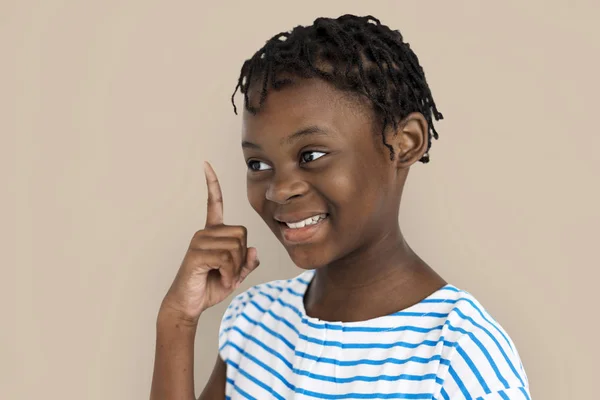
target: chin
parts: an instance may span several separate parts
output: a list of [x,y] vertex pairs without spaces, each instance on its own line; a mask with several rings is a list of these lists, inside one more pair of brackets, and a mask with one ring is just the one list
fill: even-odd
[[305,270],[314,270],[329,264],[331,262],[331,258],[326,256],[327,252],[322,250],[317,250],[308,246],[294,246],[296,247],[286,248],[286,249],[293,263],[298,267]]

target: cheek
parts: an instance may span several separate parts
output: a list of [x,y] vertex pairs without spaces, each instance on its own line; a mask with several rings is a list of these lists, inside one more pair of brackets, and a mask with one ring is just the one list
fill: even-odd
[[262,214],[265,197],[265,193],[261,186],[251,181],[247,181],[247,197],[248,201],[251,206],[258,214]]
[[340,172],[340,170],[333,171],[324,178],[327,183],[326,189],[330,199],[335,207],[340,212],[346,215],[353,215],[352,218],[363,219],[369,215],[377,205],[377,201],[380,191],[378,180],[368,173],[369,169],[359,164],[349,165]]

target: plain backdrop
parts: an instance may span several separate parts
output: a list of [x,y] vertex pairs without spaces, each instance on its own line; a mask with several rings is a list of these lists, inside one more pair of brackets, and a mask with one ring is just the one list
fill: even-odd
[[[300,272],[246,201],[245,168],[240,147],[240,117],[234,116],[230,100],[242,63],[272,36],[323,16],[336,17],[344,13],[371,14],[402,33],[418,55],[445,120],[438,124],[441,139],[433,144],[430,165],[416,165],[411,172],[401,214],[402,227],[414,248],[451,283],[473,293],[508,331],[516,343],[529,377],[533,398],[547,400],[597,398],[598,346],[598,302],[599,138],[600,5],[594,1],[297,1],[155,1],[0,0],[0,170],[2,174],[0,260],[0,398],[10,400],[53,399],[127,400],[148,398],[153,364],[156,312],[195,231],[203,227],[206,195],[201,162],[212,161],[224,190],[226,223],[247,225],[250,243],[258,248],[263,263],[240,290],[261,282],[293,276]],[[216,357],[218,324],[229,299],[203,315],[197,337],[196,374],[198,392],[203,387]]]

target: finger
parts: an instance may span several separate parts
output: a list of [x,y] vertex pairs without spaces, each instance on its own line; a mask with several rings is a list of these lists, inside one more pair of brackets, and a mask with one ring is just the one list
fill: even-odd
[[243,263],[245,263],[245,255],[246,251],[242,247],[241,241],[237,237],[223,236],[225,237],[206,236],[204,237],[199,237],[194,239],[190,245],[190,248],[196,250],[225,250],[230,251],[234,260],[234,265],[236,268],[236,274],[240,271]]
[[[235,238],[239,240],[242,251],[242,263],[246,260],[247,244],[247,229],[243,226],[221,225],[220,226],[212,227],[211,228],[201,232],[202,238],[210,236],[215,237],[230,237]],[[204,240],[203,238],[198,240]]]
[[219,272],[221,276],[221,281],[222,285],[226,288],[232,288],[234,285],[237,279],[237,273],[234,272],[234,268],[232,268],[232,265],[222,265],[220,269],[219,267]]
[[258,257],[257,249],[253,247],[249,247],[247,253],[246,261],[241,269],[240,274],[238,280],[238,284],[242,282],[246,277],[260,265],[260,261]]
[[223,200],[221,188],[216,174],[211,165],[207,162],[205,162],[204,166],[206,181],[208,189],[208,199],[206,221],[206,226],[213,226],[223,224]]
[[191,264],[205,271],[205,273],[211,270],[218,270],[224,287],[231,288],[237,279],[237,269],[234,265],[233,257],[230,251],[226,250],[217,250],[213,249],[209,250],[197,249],[191,249],[189,255],[193,258]]

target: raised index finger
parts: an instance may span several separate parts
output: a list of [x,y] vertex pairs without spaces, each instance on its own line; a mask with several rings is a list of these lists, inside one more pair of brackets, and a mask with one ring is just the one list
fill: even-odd
[[205,174],[208,190],[208,199],[206,221],[206,227],[211,226],[219,225],[223,224],[223,200],[221,188],[216,174],[211,165],[207,162],[205,162]]

